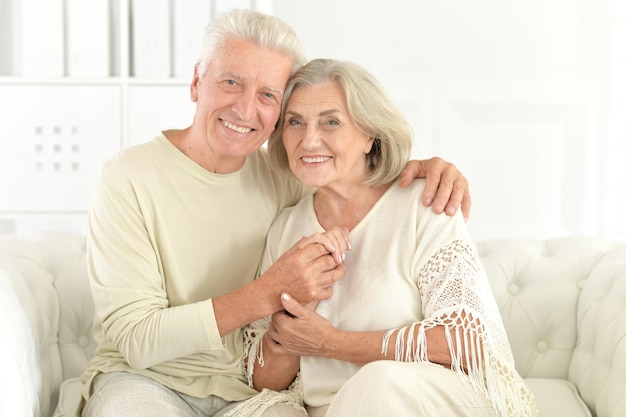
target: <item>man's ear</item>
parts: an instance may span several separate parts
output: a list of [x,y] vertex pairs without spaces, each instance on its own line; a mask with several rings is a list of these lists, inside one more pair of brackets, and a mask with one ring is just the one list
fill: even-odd
[[194,67],[194,72],[192,80],[190,86],[190,97],[192,102],[197,102],[198,98],[198,86],[200,79],[200,77],[198,71],[198,65],[197,63]]

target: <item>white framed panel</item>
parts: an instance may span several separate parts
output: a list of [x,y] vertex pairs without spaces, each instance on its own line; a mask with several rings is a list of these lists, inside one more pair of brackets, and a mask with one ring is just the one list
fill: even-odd
[[128,142],[123,145],[127,146],[148,142],[161,130],[186,128],[191,125],[195,111],[195,105],[190,98],[190,85],[174,85],[166,86],[144,85],[131,85],[128,90]]
[[584,105],[570,102],[530,102],[507,99],[486,101],[446,98],[435,104],[433,138],[435,153],[455,162],[469,180],[472,198],[472,211],[468,225],[474,239],[480,240],[510,236],[536,238],[582,234],[585,215],[585,199],[590,196],[586,186],[586,141],[585,137],[586,111]]
[[115,86],[67,85],[29,85],[0,85],[0,149],[0,212],[78,212],[87,210],[94,181],[103,161],[111,157],[119,148],[121,128],[118,106],[120,98],[120,88]]

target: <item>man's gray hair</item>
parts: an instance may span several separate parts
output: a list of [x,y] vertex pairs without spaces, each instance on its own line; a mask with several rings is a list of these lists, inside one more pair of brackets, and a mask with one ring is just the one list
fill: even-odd
[[250,40],[260,45],[283,53],[291,58],[294,64],[293,73],[306,62],[305,50],[302,42],[293,29],[279,18],[249,9],[234,9],[217,14],[206,27],[202,46],[197,64],[199,76],[203,76],[210,61],[219,47],[228,40],[233,38]]

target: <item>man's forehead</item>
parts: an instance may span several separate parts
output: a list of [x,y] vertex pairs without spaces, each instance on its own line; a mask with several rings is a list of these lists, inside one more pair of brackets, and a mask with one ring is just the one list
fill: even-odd
[[242,81],[254,81],[276,90],[283,92],[294,65],[292,58],[281,52],[262,46],[250,41],[234,39],[226,42],[217,51],[209,66],[219,76],[225,76]]

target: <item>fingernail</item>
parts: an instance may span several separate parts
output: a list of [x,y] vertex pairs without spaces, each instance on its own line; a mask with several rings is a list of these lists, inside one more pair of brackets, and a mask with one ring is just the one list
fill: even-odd
[[432,202],[432,198],[426,198],[425,201],[425,205],[427,205],[427,206],[431,204]]
[[342,256],[342,262],[345,262],[346,258],[346,254],[344,253]]
[[281,296],[281,298],[285,301],[289,302],[290,300],[290,296],[286,293],[282,293]]

